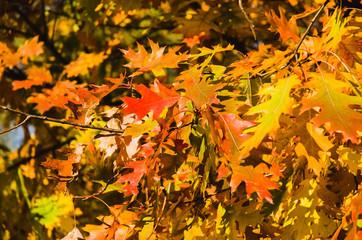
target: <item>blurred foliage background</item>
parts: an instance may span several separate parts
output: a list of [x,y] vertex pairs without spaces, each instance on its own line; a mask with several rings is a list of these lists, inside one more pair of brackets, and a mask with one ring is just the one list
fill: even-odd
[[[322,0],[264,0],[255,0],[243,1],[243,7],[250,20],[249,22],[241,10],[237,0],[147,0],[17,0],[2,0],[0,10],[0,40],[13,50],[23,45],[26,40],[38,36],[43,45],[44,54],[34,59],[31,64],[35,66],[46,66],[51,72],[54,79],[60,78],[65,66],[75,60],[82,54],[98,53],[103,52],[106,57],[99,65],[92,68],[85,74],[69,78],[80,83],[101,85],[106,77],[117,77],[126,71],[123,65],[127,63],[119,49],[137,48],[137,43],[148,47],[148,38],[161,45],[177,46],[182,44],[181,52],[196,52],[197,47],[233,44],[237,50],[244,54],[257,48],[258,43],[270,44],[282,50],[289,47],[278,41],[279,35],[268,31],[269,25],[264,14],[270,11],[283,11],[287,18],[306,11],[315,4],[323,4]],[[78,204],[74,212],[72,200],[54,190],[56,182],[49,178],[50,171],[40,166],[47,156],[60,159],[61,155],[57,150],[82,137],[73,128],[61,127],[33,119],[18,129],[0,136],[0,239],[60,239],[73,228],[73,211],[80,224],[96,222],[96,217],[102,212],[107,211],[106,207],[94,201],[87,201]],[[40,114],[25,100],[31,96],[31,91],[12,91],[12,81],[26,79],[26,74],[21,65],[16,65],[12,68],[2,69],[0,77],[0,104],[32,114]],[[100,186],[86,180],[85,176],[80,176],[78,180],[69,185],[69,191],[76,189],[77,194],[86,195],[95,192]],[[0,130],[7,129],[21,121],[22,117],[1,110],[0,115]],[[112,169],[106,162],[93,166],[88,166],[102,182],[112,177]],[[103,99],[100,106],[115,106],[120,104],[119,96],[126,94],[122,91],[116,91]],[[46,115],[57,118],[64,118],[66,113],[60,109],[51,108]],[[237,57],[231,53],[225,57],[216,59],[220,65],[227,65]],[[313,15],[297,20],[302,33],[307,26]],[[134,81],[144,82],[151,81],[152,77],[145,74],[134,78]],[[177,74],[176,70],[169,70],[170,82]],[[51,84],[40,87],[52,88]],[[36,86],[32,91],[41,91]],[[315,27],[320,28],[318,20]]]

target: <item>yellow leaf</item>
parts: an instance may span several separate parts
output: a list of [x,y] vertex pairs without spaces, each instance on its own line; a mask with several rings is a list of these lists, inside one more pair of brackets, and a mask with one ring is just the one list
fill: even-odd
[[204,235],[200,227],[195,225],[193,225],[189,230],[185,230],[184,233],[184,240],[193,240],[197,238],[195,237],[203,237]]
[[309,133],[313,138],[321,149],[325,152],[326,152],[334,146],[329,140],[323,133],[323,129],[317,128],[311,123],[307,123],[306,126],[307,129]]
[[156,235],[153,234],[154,224],[154,223],[155,222],[151,221],[146,224],[145,224],[139,234],[139,240],[154,240],[156,239]]

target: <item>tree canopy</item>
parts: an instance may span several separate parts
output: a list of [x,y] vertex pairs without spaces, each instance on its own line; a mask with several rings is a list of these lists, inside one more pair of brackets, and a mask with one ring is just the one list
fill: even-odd
[[24,0],[18,1],[2,0],[0,13],[0,239],[142,239],[362,239],[362,193],[359,187],[362,181],[362,66],[362,1],[300,0],[271,1],[267,0],[244,1],[240,0],[147,1],[129,0]]

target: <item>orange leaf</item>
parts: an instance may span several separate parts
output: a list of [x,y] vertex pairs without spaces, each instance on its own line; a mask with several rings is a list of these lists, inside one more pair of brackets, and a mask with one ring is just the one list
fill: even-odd
[[246,186],[246,190],[249,197],[254,192],[256,192],[260,198],[265,199],[272,204],[273,202],[271,197],[271,193],[267,190],[272,189],[279,189],[276,183],[263,175],[269,172],[268,167],[264,164],[260,164],[254,168],[251,166],[237,166],[235,169],[234,167],[230,183],[232,193],[234,191],[235,191],[242,181],[245,181]]
[[334,74],[330,73],[321,72],[321,74],[312,74],[312,80],[305,85],[311,89],[316,89],[317,91],[314,95],[302,101],[303,105],[301,112],[316,107],[322,108],[321,109],[320,113],[315,117],[312,120],[316,127],[327,124],[331,125],[327,128],[328,132],[333,133],[337,131],[342,132],[346,140],[350,139],[353,142],[357,143],[358,131],[362,130],[362,113],[356,111],[351,107],[353,104],[362,106],[362,98],[358,96],[353,96],[342,93],[343,89],[347,89],[351,86],[344,82],[336,80]]
[[199,108],[204,104],[218,103],[219,99],[215,96],[217,96],[216,90],[222,88],[222,84],[212,84],[207,81],[205,77],[203,77],[201,73],[201,69],[196,69],[198,68],[194,67],[186,71],[183,71],[175,80],[180,82],[176,84],[175,89],[185,89],[185,97],[192,100],[195,105],[195,107]]
[[132,61],[124,66],[131,68],[141,68],[137,71],[142,73],[150,70],[157,76],[161,76],[166,75],[164,69],[165,68],[178,68],[178,62],[186,60],[189,56],[185,53],[177,55],[176,56],[176,52],[182,47],[176,47],[173,49],[169,48],[169,52],[163,55],[165,47],[160,48],[158,44],[153,42],[152,40],[149,40],[152,52],[153,53],[149,54],[142,45],[138,44],[138,52],[133,51],[132,49],[126,50],[121,50],[125,54],[124,56]]
[[182,43],[186,43],[186,45],[190,48],[191,48],[197,44],[201,43],[200,42],[200,40],[204,35],[205,37],[205,33],[203,32],[202,32],[201,33],[192,37],[186,38],[182,41]]
[[257,124],[256,122],[241,120],[238,119],[235,114],[232,113],[224,115],[220,115],[223,121],[224,130],[226,134],[226,136],[222,143],[223,146],[226,154],[233,156],[238,152],[240,147],[242,143],[249,139],[251,135],[243,133],[243,129],[249,128],[256,125]]
[[223,164],[221,164],[218,169],[217,171],[218,175],[217,180],[219,180],[228,174],[230,170]]
[[74,61],[73,61],[66,66],[64,72],[67,73],[67,76],[70,77],[81,75],[85,75],[90,72],[89,71],[88,69],[98,65],[103,62],[103,61],[106,57],[103,52],[99,52],[101,53],[91,53],[87,54],[85,53],[81,53],[79,57]]
[[28,89],[34,85],[41,85],[44,83],[48,83],[52,82],[52,78],[51,74],[48,70],[43,67],[44,68],[39,68],[35,66],[34,67],[27,69],[26,72],[28,75],[28,79],[23,81],[15,81],[11,84],[13,84],[13,90],[16,90],[22,88]]
[[27,40],[22,47],[18,49],[18,53],[23,57],[23,61],[26,65],[28,57],[31,61],[34,57],[34,55],[38,55],[43,53],[43,48],[42,50],[43,42],[38,43],[38,36],[37,36],[30,40]]
[[270,13],[266,13],[266,16],[268,20],[271,25],[270,30],[274,31],[279,33],[282,40],[286,41],[290,38],[294,39],[296,42],[299,41],[299,35],[298,37],[299,31],[296,22],[296,18],[292,18],[288,21],[287,21],[285,16],[281,7],[279,7],[280,19],[272,9]]

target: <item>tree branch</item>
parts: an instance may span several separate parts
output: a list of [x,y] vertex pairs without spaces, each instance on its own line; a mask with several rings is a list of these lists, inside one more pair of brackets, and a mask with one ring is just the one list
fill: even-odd
[[[319,16],[322,11],[330,1],[331,0],[326,0],[323,4],[319,9],[311,21],[309,25],[298,43],[296,48],[295,49],[292,54],[295,58],[296,62],[298,62],[298,60],[297,53],[304,40],[309,33],[311,29],[311,28]],[[281,67],[281,69],[283,69],[288,66],[291,62],[293,58],[293,57],[289,59],[286,64]]]
[[241,10],[244,15],[250,26],[250,28],[253,34],[255,40],[256,40],[256,36],[254,28],[255,28],[255,26],[250,19],[247,14],[245,10],[244,9],[242,2],[242,0],[238,0],[238,4]]
[[293,53],[295,57],[297,54],[297,52],[299,49],[304,40],[310,31],[311,28],[319,16],[322,11],[325,7],[330,1],[331,0],[326,0],[323,4],[319,9],[311,21],[308,27],[304,33],[297,46]]
[[39,40],[44,42],[45,45],[54,55],[62,64],[66,65],[70,62],[64,58],[58,51],[57,48],[52,44],[54,43],[49,42],[47,35],[46,34],[48,33],[44,33],[31,21],[30,20],[20,9],[13,5],[12,4],[12,8],[13,8],[15,12],[17,12],[20,16],[31,29],[38,35],[39,35]]
[[20,123],[13,127],[9,129],[4,130],[0,132],[0,135],[11,131],[19,127],[25,123],[26,121],[30,119],[29,115],[28,117],[27,115],[26,118]]
[[105,127],[101,127],[87,124],[75,123],[69,121],[58,119],[53,118],[45,116],[34,115],[23,112],[18,110],[12,109],[2,105],[0,105],[0,109],[10,112],[25,116],[28,118],[41,119],[39,120],[54,122],[67,125],[70,125],[86,129],[92,129],[110,132],[117,133],[124,133],[124,131],[123,130]]

